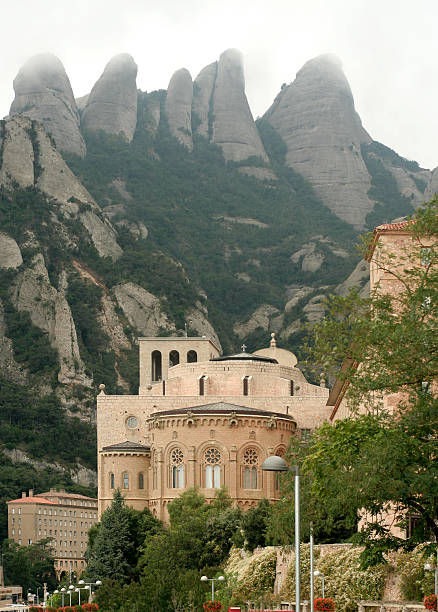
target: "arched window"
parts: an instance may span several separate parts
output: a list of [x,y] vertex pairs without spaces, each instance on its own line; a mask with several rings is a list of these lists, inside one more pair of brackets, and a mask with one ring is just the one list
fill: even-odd
[[258,489],[258,451],[254,448],[249,448],[245,450],[243,457],[243,462],[244,466],[243,471],[243,485],[244,489]]
[[123,489],[128,489],[129,487],[129,477],[128,473],[123,473]]
[[110,473],[110,488],[113,489],[115,488],[115,480],[114,473]]
[[153,461],[153,488],[155,491],[158,487],[158,465],[157,456],[156,452],[154,452]]
[[144,489],[144,475],[143,473],[139,473],[138,478],[138,488],[140,489]]
[[172,367],[179,364],[180,363],[180,359],[179,352],[175,350],[171,350],[169,354],[169,366]]
[[151,355],[152,363],[152,381],[158,381],[162,379],[162,356],[160,351],[154,350]]
[[184,456],[183,452],[180,448],[176,448],[172,450],[170,457],[171,469],[171,488],[184,488],[184,464],[183,466]]
[[215,448],[210,448],[205,451],[204,455],[205,473],[205,488],[221,488],[221,454],[219,450]]
[[192,363],[197,362],[197,352],[193,350],[189,350],[187,353],[187,363]]
[[205,395],[206,387],[206,382],[208,378],[208,377],[204,375],[200,377],[199,382],[199,393],[201,396]]
[[243,394],[244,396],[248,396],[249,394],[249,384],[250,376],[245,376],[243,379]]

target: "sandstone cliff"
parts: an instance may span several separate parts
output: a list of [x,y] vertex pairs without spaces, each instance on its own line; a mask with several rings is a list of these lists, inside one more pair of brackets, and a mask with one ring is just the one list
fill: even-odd
[[52,54],[42,54],[33,57],[24,64],[18,73],[14,81],[15,98],[11,106],[10,115],[23,114],[42,123],[54,139],[57,147],[61,150],[83,156],[86,149],[79,127],[79,114],[68,77],[60,60]]
[[362,126],[359,116],[355,111],[353,97],[339,61],[334,56],[324,55],[308,61],[297,74],[295,81],[281,91],[270,108],[264,116],[278,132],[287,144],[287,164],[307,178],[326,205],[338,216],[359,229],[363,227],[366,215],[374,208],[374,202],[366,195],[371,186],[370,178],[361,154],[361,144],[370,142],[371,138]]
[[191,113],[193,94],[193,85],[191,75],[187,70],[183,68],[175,72],[170,81],[168,87],[165,105],[165,110],[170,130],[173,135],[189,150],[193,150]]
[[136,128],[137,116],[137,89],[136,85],[137,67],[132,57],[127,54],[121,54],[112,58],[106,66],[102,75],[95,85],[87,98],[81,119],[82,129],[95,131],[100,130],[113,134],[122,134],[128,141],[132,140]]
[[212,111],[212,96],[217,75],[217,62],[213,62],[201,70],[194,82],[193,106],[192,110],[196,117],[197,126],[195,131],[209,139],[211,128],[210,123],[213,119],[209,112]]

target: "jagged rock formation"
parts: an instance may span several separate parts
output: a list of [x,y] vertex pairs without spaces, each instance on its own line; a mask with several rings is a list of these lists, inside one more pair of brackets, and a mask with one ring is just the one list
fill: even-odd
[[437,192],[438,194],[438,167],[437,167],[431,172],[428,184],[426,188],[424,196],[425,196],[425,201],[430,200]]
[[0,268],[16,268],[20,266],[23,262],[21,252],[19,247],[15,240],[4,233],[0,231]]
[[174,73],[169,83],[165,105],[165,110],[170,130],[173,135],[190,151],[193,149],[191,112],[193,95],[193,85],[191,76],[187,69],[182,68]]
[[115,286],[114,292],[118,302],[129,322],[144,336],[152,336],[159,335],[160,331],[164,329],[170,331],[175,329],[174,325],[169,321],[167,315],[162,311],[159,299],[155,296],[141,287],[131,282]]
[[234,324],[234,332],[241,338],[245,337],[256,329],[261,328],[266,330],[270,329],[270,323],[273,316],[279,314],[278,309],[269,304],[264,304],[257,308],[250,318],[245,322]]
[[33,258],[33,266],[26,269],[19,274],[11,290],[11,299],[14,306],[18,311],[24,311],[28,312],[34,325],[47,332],[50,343],[58,351],[60,369],[58,375],[59,382],[81,384],[85,386],[90,386],[92,381],[85,374],[85,368],[80,356],[75,327],[70,308],[66,299],[65,294],[67,287],[66,274],[62,273],[60,279],[60,285],[58,290],[51,285],[43,256],[40,252]]
[[361,260],[344,282],[336,287],[335,292],[340,295],[346,296],[352,287],[356,287],[360,288],[360,297],[369,297],[370,290],[369,275],[369,263],[363,260]]
[[53,146],[45,130],[37,123],[26,117],[15,116],[4,122],[2,132],[0,132],[0,150],[4,151],[0,158],[0,184],[11,189],[15,181],[21,187],[35,186],[60,204],[60,211],[67,216],[73,218],[78,217],[90,235],[95,247],[101,256],[116,260],[121,256],[122,250],[116,241],[116,234],[110,222],[100,215],[100,209],[90,194],[83,186],[64,161],[59,153]]
[[339,61],[334,56],[324,55],[308,61],[298,73],[294,82],[282,90],[264,116],[278,132],[287,144],[287,164],[307,178],[326,205],[341,218],[359,229],[363,227],[366,215],[374,208],[374,202],[366,195],[371,186],[370,178],[361,154],[361,143],[371,143],[371,138],[362,126],[361,121],[354,108],[353,96]]
[[23,114],[42,123],[54,139],[57,147],[61,150],[84,156],[86,148],[79,127],[79,114],[68,77],[60,60],[52,54],[41,54],[33,57],[24,64],[18,73],[14,81],[15,98],[11,106],[10,115]]
[[0,371],[6,378],[15,382],[22,383],[26,380],[26,372],[15,362],[13,350],[12,342],[6,335],[6,325],[4,315],[4,308],[2,303],[0,300]]
[[128,141],[132,140],[136,128],[137,118],[137,100],[138,96],[136,84],[137,66],[131,56],[127,54],[121,54],[112,58],[106,66],[102,75],[93,88],[86,101],[81,118],[81,125],[84,130],[90,130],[94,131],[101,130],[111,134],[122,134]]
[[193,106],[192,110],[195,115],[196,131],[207,138],[211,138],[212,125],[213,119],[212,115],[213,111],[213,103],[212,96],[217,75],[217,62],[213,62],[201,70],[194,82],[193,101]]

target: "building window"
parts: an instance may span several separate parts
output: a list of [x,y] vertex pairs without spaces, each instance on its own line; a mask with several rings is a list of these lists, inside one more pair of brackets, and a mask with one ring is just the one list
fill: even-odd
[[257,489],[258,485],[258,451],[254,448],[249,448],[245,450],[243,457],[243,462],[244,466],[243,471],[243,489]]
[[138,488],[140,489],[144,489],[144,477],[143,473],[139,473],[138,478]]
[[294,396],[294,391],[295,393],[294,386],[294,381],[292,380],[290,380],[290,396]]
[[180,359],[179,352],[175,350],[171,350],[169,354],[169,366],[172,367],[177,365],[180,363]]
[[244,396],[248,396],[249,394],[249,384],[250,376],[245,376],[243,379],[243,394]]
[[184,456],[182,449],[176,448],[172,450],[170,458],[171,466],[171,488],[184,488],[184,466],[183,464]]
[[162,356],[160,351],[154,350],[151,355],[152,363],[152,381],[160,381],[162,378]]
[[126,419],[126,423],[127,427],[132,428],[136,428],[138,425],[138,420],[135,416],[131,416]]
[[110,473],[110,488],[113,489],[115,488],[115,478],[114,473]]
[[205,473],[205,488],[220,488],[221,484],[221,454],[219,450],[215,448],[210,448],[205,451],[204,455]]
[[123,489],[128,489],[129,487],[129,477],[128,473],[123,473]]
[[199,393],[202,397],[203,396],[205,395],[206,387],[206,382],[208,378],[208,377],[204,375],[200,377],[199,382]]
[[187,352],[187,363],[193,363],[197,362],[197,352],[193,350],[191,350]]

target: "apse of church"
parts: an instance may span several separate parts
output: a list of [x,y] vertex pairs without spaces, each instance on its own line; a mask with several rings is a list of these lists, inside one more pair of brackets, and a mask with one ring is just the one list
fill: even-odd
[[323,381],[321,386],[309,384],[299,368],[294,354],[277,346],[273,333],[269,347],[250,354],[243,345],[241,353],[222,357],[214,341],[205,337],[139,338],[140,384],[138,395],[106,395],[102,385],[97,400],[98,467],[99,509],[100,514],[110,504],[116,487],[121,490],[129,505],[137,509],[149,507],[155,516],[167,520],[167,503],[192,486],[197,486],[207,499],[213,499],[217,488],[225,486],[234,502],[244,509],[256,504],[264,497],[275,501],[279,495],[274,475],[262,472],[261,466],[265,458],[272,454],[284,455],[291,437],[307,438],[310,432],[328,418],[331,409],[326,404],[328,393]]

